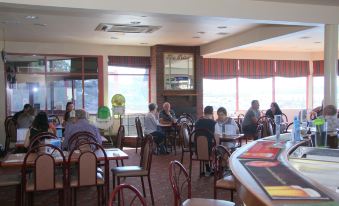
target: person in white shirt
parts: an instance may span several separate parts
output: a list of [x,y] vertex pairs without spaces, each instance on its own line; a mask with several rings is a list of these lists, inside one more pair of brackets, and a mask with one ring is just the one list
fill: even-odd
[[[224,107],[220,107],[217,111],[218,118],[217,118],[215,126],[215,136],[217,144],[219,143],[219,140],[222,135],[234,135],[239,134],[239,129],[236,123],[232,118],[228,117],[227,116],[227,112],[225,108]],[[225,142],[225,146],[229,148],[229,149],[233,149],[235,146],[236,142],[235,141],[231,141],[229,142]]]
[[162,132],[158,131],[159,119],[159,115],[157,111],[157,105],[154,103],[150,103],[148,107],[149,107],[149,112],[150,113],[146,114],[144,122],[144,133],[145,135],[149,134],[153,136],[155,142],[158,146],[159,152],[162,154],[166,153],[166,149],[164,145],[165,136]]

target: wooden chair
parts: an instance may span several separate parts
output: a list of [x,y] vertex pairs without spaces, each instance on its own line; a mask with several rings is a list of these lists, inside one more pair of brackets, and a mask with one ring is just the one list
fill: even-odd
[[283,122],[288,123],[288,118],[286,114],[282,113],[282,116]]
[[185,123],[181,123],[179,135],[182,139],[183,140],[181,145],[182,149],[181,159],[181,163],[183,163],[184,153],[186,153],[190,152],[190,144],[192,144],[192,142],[190,142],[190,136],[191,130],[190,132],[190,127],[187,123],[183,122]]
[[259,134],[258,139],[273,135],[274,134],[273,130],[274,132],[275,125],[274,120],[271,119],[267,116],[262,116],[257,120],[257,124],[261,130],[261,134]]
[[[107,198],[109,191],[109,164],[106,153],[103,147],[97,143],[93,142],[85,142],[73,148],[70,152],[68,159],[68,169],[69,173],[68,184],[71,189],[71,204],[76,205],[77,199],[77,188],[83,187],[96,186],[98,194],[98,205],[100,205],[107,202]],[[96,152],[102,153],[104,157],[104,160],[97,160]],[[92,150],[83,148],[96,148]],[[101,169],[102,166],[105,169]]]
[[286,127],[284,132],[287,133],[288,133],[289,128],[292,126],[293,128],[293,122],[289,123]]
[[15,203],[16,206],[20,206],[21,204],[21,181],[20,170],[16,171],[18,170],[13,171],[13,169],[5,168],[0,168],[0,188],[9,187],[14,187],[16,188]]
[[[125,135],[125,129],[124,125],[120,125],[118,130],[116,142],[116,147],[120,149],[121,150],[123,150],[123,147]],[[121,162],[122,166],[124,166],[124,163],[122,159]],[[119,166],[118,161],[117,159],[116,162],[117,166]]]
[[144,198],[145,196],[146,198],[145,188],[144,184],[143,177],[147,176],[149,185],[152,203],[154,206],[154,200],[151,182],[150,173],[152,161],[153,145],[153,139],[151,135],[147,135],[143,140],[142,144],[141,153],[140,165],[138,166],[130,166],[116,167],[111,169],[113,177],[113,189],[115,186],[115,178],[117,178],[117,183],[119,186],[120,182],[120,178],[125,177],[123,178],[130,177],[140,177],[142,185]]
[[48,139],[58,139],[58,137],[53,134],[49,132],[44,132],[40,133],[33,137],[32,138],[29,145],[28,150],[31,150],[32,148],[37,146],[38,145],[43,145],[45,144],[45,140]]
[[4,123],[5,131],[5,153],[7,153],[10,149],[11,137],[9,129],[10,129],[9,125],[10,123],[10,119],[12,122],[12,124],[16,122],[13,120],[13,116],[7,116]]
[[194,121],[191,115],[187,113],[183,113],[182,116],[181,114],[177,120],[177,123],[180,124],[185,123],[189,126],[191,131],[193,130],[194,126]]
[[[204,167],[203,163],[208,162],[211,166],[212,158],[211,151],[214,146],[215,146],[216,142],[213,134],[207,130],[203,129],[196,129],[191,133],[190,137],[189,142],[192,142],[192,139],[194,139],[193,146],[192,144],[188,145],[190,146],[190,162],[189,166],[190,176],[191,178],[192,168],[192,160],[199,161],[200,165],[200,176],[204,171]],[[213,137],[211,140],[211,144],[209,149],[208,140],[209,137]]]
[[169,168],[169,178],[171,186],[173,191],[174,199],[174,206],[202,206],[209,205],[228,206],[232,206],[236,205],[232,202],[221,200],[210,199],[194,198],[191,197],[191,179],[188,174],[186,170],[181,163],[175,160],[176,161],[171,161]]
[[224,146],[220,145],[219,145],[215,147],[213,152],[214,156],[214,165],[213,163],[214,169],[214,199],[217,199],[217,189],[230,190],[231,194],[231,201],[233,201],[233,193],[236,189],[234,176],[233,176],[229,167],[229,158],[231,154]]
[[81,132],[77,132],[70,137],[68,141],[67,146],[68,151],[70,151],[77,147],[81,144],[84,143],[89,142],[93,142],[97,143],[97,140],[94,134],[93,134],[89,132],[83,131]]
[[[134,186],[127,184],[121,184],[114,188],[114,189],[110,196],[109,205],[110,206],[114,206],[116,196],[119,195],[120,199],[121,199],[120,204],[119,206],[123,206],[128,205],[132,206],[133,205],[143,206],[147,206],[146,201],[142,196],[140,192]],[[127,197],[126,199],[125,197],[125,193]],[[126,202],[130,201],[129,204]],[[125,192],[126,190],[126,194]]]
[[[42,144],[36,146],[32,148],[26,153],[23,164],[22,169],[21,179],[23,191],[22,195],[23,205],[25,205],[26,201],[26,194],[28,201],[29,205],[33,205],[33,193],[39,191],[59,190],[59,205],[65,205],[66,171],[66,162],[65,157],[63,153],[59,148],[49,144],[44,145]],[[58,157],[58,161],[56,164],[56,158],[54,157]]]
[[138,147],[142,141],[144,137],[143,131],[142,128],[141,122],[139,117],[136,117],[135,120],[135,124],[137,133],[136,144],[136,152],[137,154]]

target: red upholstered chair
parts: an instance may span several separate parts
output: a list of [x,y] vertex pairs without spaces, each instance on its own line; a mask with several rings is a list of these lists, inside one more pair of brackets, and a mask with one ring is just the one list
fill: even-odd
[[66,180],[66,161],[63,152],[59,148],[49,144],[45,145],[41,144],[34,147],[29,150],[25,156],[22,168],[22,195],[23,203],[27,202],[26,201],[26,196],[28,197],[28,201],[32,206],[33,202],[33,193],[39,191],[59,190],[59,205],[65,205],[65,188],[67,187]]
[[142,196],[140,192],[133,186],[128,184],[120,184],[114,189],[110,196],[109,202],[109,206],[119,205],[117,204],[113,204],[115,203],[115,199],[117,195],[120,197],[120,202],[119,206],[123,206],[127,205],[131,206],[133,205],[140,206],[147,206],[146,201]]
[[232,202],[221,200],[210,199],[194,198],[191,197],[191,180],[186,170],[181,163],[175,160],[170,163],[169,170],[169,178],[171,186],[173,191],[174,199],[174,206],[204,206],[208,205],[223,206],[232,206],[236,205]]
[[229,167],[229,158],[231,154],[227,149],[227,148],[221,145],[219,145],[214,148],[213,147],[214,161],[213,165],[214,171],[214,199],[217,199],[217,189],[229,190],[231,193],[231,201],[233,201],[233,193],[236,189],[235,184],[235,180]]

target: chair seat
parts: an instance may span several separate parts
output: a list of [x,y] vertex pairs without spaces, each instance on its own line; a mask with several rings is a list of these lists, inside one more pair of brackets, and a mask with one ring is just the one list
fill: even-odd
[[21,184],[21,179],[20,175],[16,174],[1,174],[0,177],[0,187],[11,186],[13,186]]
[[223,178],[216,181],[216,187],[218,188],[231,189],[235,190],[236,189],[235,184],[235,180],[233,175],[228,175],[224,177]]
[[116,167],[111,170],[114,175],[117,176],[121,177],[122,176],[126,177],[127,176],[146,176],[148,175],[148,171],[138,166],[123,166],[121,167]]
[[235,206],[235,203],[227,201],[222,200],[210,199],[196,198],[192,198],[184,201],[182,205],[185,206],[204,206],[208,205],[209,206]]
[[[29,178],[27,181],[26,187],[26,191],[35,191],[34,187],[35,183],[33,178]],[[63,181],[62,176],[56,176],[55,182],[55,189],[62,189],[63,187]],[[54,188],[50,188],[50,190],[53,190]]]
[[[71,187],[78,187],[78,176],[76,175],[71,175],[70,186]],[[98,173],[97,174],[97,185],[104,185],[104,179],[102,178],[102,174]]]

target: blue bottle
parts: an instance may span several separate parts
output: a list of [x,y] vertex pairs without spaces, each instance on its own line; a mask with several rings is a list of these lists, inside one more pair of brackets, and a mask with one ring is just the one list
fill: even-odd
[[300,122],[297,116],[296,117],[295,115],[293,124],[294,134],[294,141],[301,141],[300,130]]

